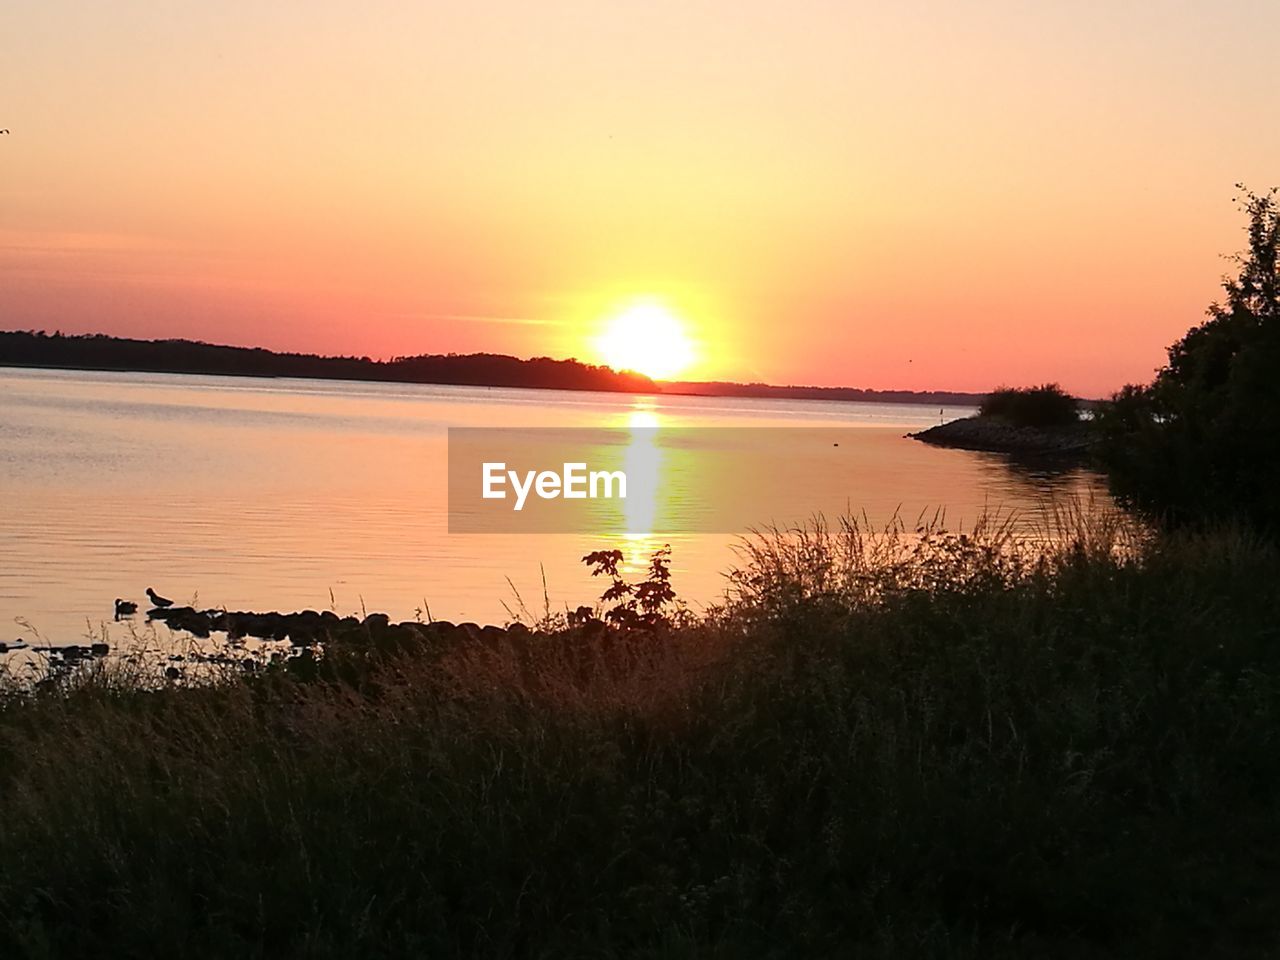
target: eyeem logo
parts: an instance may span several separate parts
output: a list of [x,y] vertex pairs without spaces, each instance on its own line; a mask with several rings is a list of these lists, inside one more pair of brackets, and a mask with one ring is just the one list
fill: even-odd
[[548,470],[539,471],[529,470],[522,475],[514,470],[508,470],[505,462],[483,462],[482,467],[482,498],[487,499],[507,499],[508,493],[505,487],[509,483],[514,493],[514,511],[521,511],[531,490],[543,500],[563,499],[611,499],[615,497],[615,483],[617,488],[616,498],[626,499],[626,474],[622,471],[587,471],[586,462],[564,462],[561,474]]

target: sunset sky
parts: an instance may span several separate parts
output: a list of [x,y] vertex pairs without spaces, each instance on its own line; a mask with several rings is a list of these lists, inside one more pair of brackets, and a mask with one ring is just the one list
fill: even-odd
[[601,360],[598,345],[606,321],[638,302],[659,303],[683,323],[694,347],[687,378],[970,390],[1051,379],[1089,397],[1150,376],[1168,343],[1201,318],[1231,253],[1244,245],[1234,182],[1262,189],[1280,181],[1280,87],[1274,72],[1280,5],[1273,0],[1210,2],[675,2],[382,2],[156,3],[20,0],[6,4],[0,84],[0,236],[0,327],[165,337],[364,355],[488,351]]

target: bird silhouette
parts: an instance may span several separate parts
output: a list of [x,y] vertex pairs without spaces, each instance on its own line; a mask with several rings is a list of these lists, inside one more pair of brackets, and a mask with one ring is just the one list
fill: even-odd
[[137,611],[137,603],[117,598],[115,600],[115,617],[118,619],[123,616],[127,616],[131,615]]
[[152,588],[148,587],[145,592],[150,599],[155,608],[166,608],[172,606],[174,601],[157,594]]
[[0,129],[0,135],[8,135],[10,132],[8,128],[3,128],[5,129]]

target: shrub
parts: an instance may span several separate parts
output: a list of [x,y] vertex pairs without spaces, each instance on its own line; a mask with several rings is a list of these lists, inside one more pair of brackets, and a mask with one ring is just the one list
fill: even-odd
[[1044,428],[1067,426],[1079,421],[1079,402],[1055,383],[1035,387],[1017,388],[1000,388],[985,397],[981,403],[979,411],[981,416],[1002,418],[1017,426]]

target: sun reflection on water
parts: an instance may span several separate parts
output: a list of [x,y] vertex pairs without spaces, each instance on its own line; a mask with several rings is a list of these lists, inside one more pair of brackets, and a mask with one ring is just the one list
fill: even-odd
[[628,441],[623,454],[623,469],[627,477],[627,496],[623,508],[624,532],[622,536],[625,568],[637,571],[646,566],[652,553],[661,546],[653,534],[657,524],[664,466],[666,456],[658,441],[661,422],[651,400],[638,400],[627,416]]

